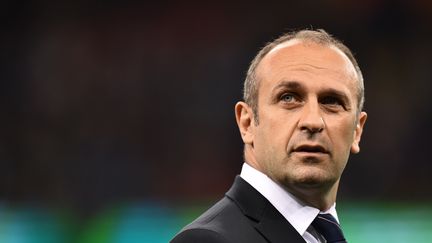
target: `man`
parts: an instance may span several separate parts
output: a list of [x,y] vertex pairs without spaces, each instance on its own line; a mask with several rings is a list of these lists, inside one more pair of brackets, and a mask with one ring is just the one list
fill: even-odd
[[363,78],[357,63],[349,49],[339,41],[322,30],[304,30],[283,35],[264,47],[253,60],[249,68],[244,86],[244,102],[238,102],[235,107],[236,119],[244,145],[244,155],[245,161],[241,172],[224,198],[175,236],[172,243],[195,242],[264,242],[314,242],[346,242],[339,225],[335,204],[337,191],[341,175],[346,165],[350,153],[358,153],[361,135],[367,116],[362,110],[364,98]]

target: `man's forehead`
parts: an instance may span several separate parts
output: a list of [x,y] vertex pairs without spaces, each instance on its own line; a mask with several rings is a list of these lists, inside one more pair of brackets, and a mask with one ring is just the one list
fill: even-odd
[[303,43],[303,41],[299,39],[292,39],[287,41],[286,41],[275,46],[267,55],[268,56],[282,49],[293,46],[299,44]]
[[267,59],[284,52],[288,51],[297,52],[295,51],[302,52],[314,50],[323,50],[327,49],[337,53],[341,57],[348,63],[352,65],[351,61],[349,59],[344,52],[343,52],[333,44],[321,43],[316,42],[312,40],[302,39],[296,39],[296,38],[284,42],[277,45],[271,50],[267,54],[263,59]]
[[[353,64],[346,54],[334,45],[330,44],[322,44],[314,42],[311,40],[291,39],[276,46],[264,57],[261,64],[264,65],[259,65],[258,70],[263,68],[274,67],[274,63],[270,64],[276,59],[280,59],[284,60],[283,63],[288,63],[289,60],[294,61],[300,61],[300,59],[307,59],[307,62],[312,61],[309,57],[315,55],[319,52],[326,52],[330,53],[332,52],[337,55],[330,55],[334,58],[329,59],[325,59],[324,65],[329,65],[336,64],[337,69],[341,68],[344,69],[347,74],[354,80],[359,80],[357,72]],[[261,73],[263,70],[257,72]]]

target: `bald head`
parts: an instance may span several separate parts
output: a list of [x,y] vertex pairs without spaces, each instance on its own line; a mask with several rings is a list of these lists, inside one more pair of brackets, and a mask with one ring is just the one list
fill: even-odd
[[264,46],[259,52],[250,64],[244,84],[244,92],[243,97],[245,102],[250,106],[254,112],[254,118],[257,125],[259,121],[258,116],[258,91],[260,84],[260,78],[257,71],[262,60],[268,55],[282,48],[300,43],[306,45],[313,44],[333,48],[339,52],[348,60],[354,72],[354,79],[356,80],[356,84],[357,108],[359,113],[363,109],[364,97],[364,87],[362,74],[357,62],[352,53],[344,44],[327,33],[323,30],[302,30],[285,34]]

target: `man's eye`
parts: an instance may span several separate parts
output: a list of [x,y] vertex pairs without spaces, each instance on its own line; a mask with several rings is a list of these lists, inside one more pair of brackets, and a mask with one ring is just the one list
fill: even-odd
[[294,95],[290,94],[283,94],[280,98],[281,101],[288,103],[293,102],[295,99]]
[[344,106],[343,102],[339,99],[335,97],[326,97],[321,100],[321,103],[325,105],[338,106],[342,106],[342,107]]

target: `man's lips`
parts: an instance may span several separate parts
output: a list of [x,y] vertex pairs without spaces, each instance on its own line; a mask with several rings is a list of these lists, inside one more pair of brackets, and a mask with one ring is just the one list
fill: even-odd
[[316,144],[315,145],[311,144],[303,144],[305,145],[300,145],[295,147],[293,150],[293,152],[300,153],[320,153],[320,154],[324,153],[328,153],[328,150],[324,147],[322,145]]

